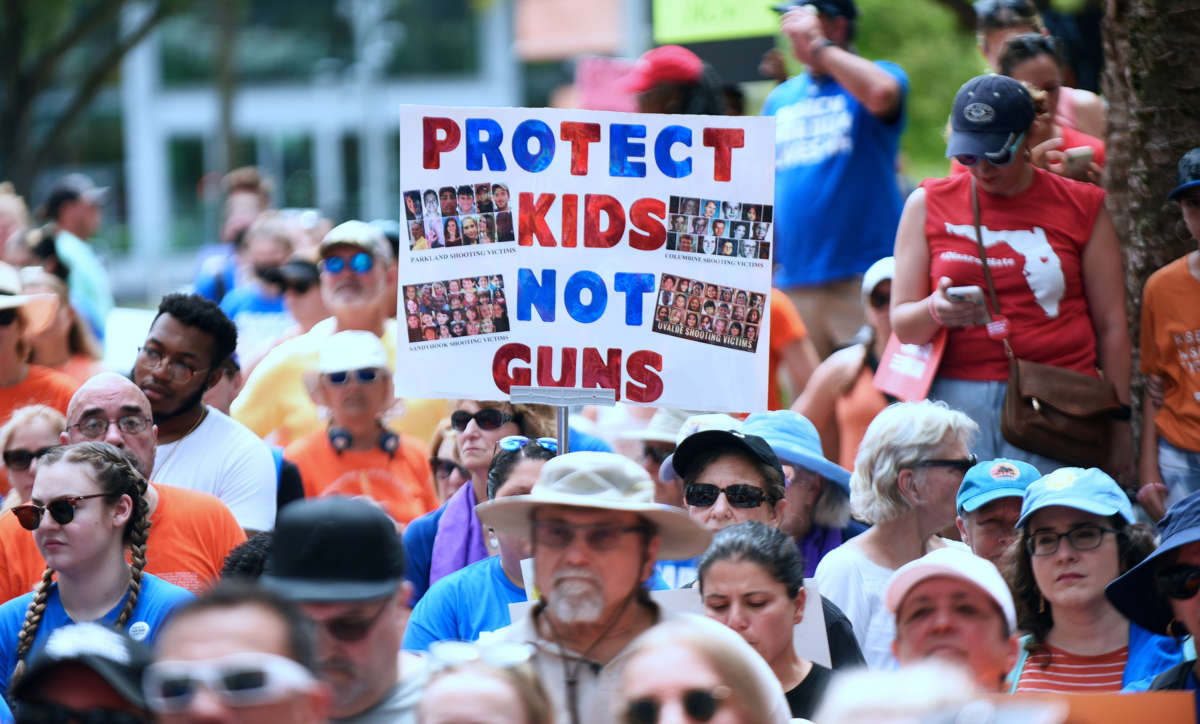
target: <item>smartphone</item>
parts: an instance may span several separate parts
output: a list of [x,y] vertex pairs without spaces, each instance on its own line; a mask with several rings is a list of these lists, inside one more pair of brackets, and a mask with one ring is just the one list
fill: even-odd
[[946,290],[947,296],[953,301],[961,303],[968,302],[980,305],[984,305],[984,293],[981,287],[975,285],[952,287]]
[[1070,148],[1065,150],[1066,161],[1065,162],[1065,169],[1069,175],[1080,175],[1086,172],[1094,157],[1094,149],[1089,146],[1082,146]]

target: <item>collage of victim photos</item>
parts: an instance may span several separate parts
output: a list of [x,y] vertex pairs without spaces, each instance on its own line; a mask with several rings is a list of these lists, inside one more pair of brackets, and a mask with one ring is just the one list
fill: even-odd
[[406,323],[409,343],[427,342],[505,332],[509,331],[509,320],[503,278],[498,274],[442,280],[420,284],[404,285],[403,290]]
[[773,206],[725,200],[670,196],[668,210],[669,222],[666,246],[668,250],[679,252],[765,260],[770,258],[770,244]]
[[510,193],[506,184],[483,182],[453,186],[443,186],[438,189],[410,190],[403,193],[404,211],[409,233],[409,251],[419,251],[472,245],[511,242],[515,241],[513,214],[510,209]]

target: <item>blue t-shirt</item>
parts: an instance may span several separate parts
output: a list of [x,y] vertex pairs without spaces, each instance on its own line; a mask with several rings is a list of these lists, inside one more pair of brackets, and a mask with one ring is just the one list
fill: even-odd
[[402,649],[418,651],[427,650],[430,643],[441,640],[476,641],[481,633],[498,629],[511,624],[508,605],[528,600],[524,589],[513,584],[504,573],[499,556],[492,556],[471,564],[437,581],[421,599],[413,610],[404,635]]
[[780,266],[774,285],[783,288],[821,284],[860,275],[875,261],[891,254],[902,203],[896,180],[896,164],[900,137],[904,128],[908,78],[900,67],[884,60],[875,63],[900,83],[901,98],[896,117],[889,122],[877,118],[831,77],[814,78],[805,73],[780,84],[767,98],[762,114],[776,117],[776,168],[774,220],[775,260]]
[[[134,639],[152,646],[163,622],[174,608],[194,597],[189,591],[144,572],[139,597],[126,629]],[[8,684],[18,660],[16,656],[18,636],[24,623],[26,611],[34,596],[32,592],[0,604],[0,694],[7,695]],[[61,602],[57,584],[51,586],[42,620],[27,658],[29,661],[43,645],[51,632],[61,627],[77,623],[70,618]],[[98,622],[111,625],[115,623],[127,599],[123,596],[121,601]]]
[[193,290],[204,298],[217,303],[221,302],[224,296],[234,288],[236,283],[236,259],[228,245],[204,257],[193,283]]
[[405,529],[402,538],[405,560],[404,576],[412,586],[412,595],[409,606],[415,606],[428,590],[432,556],[432,550],[441,517],[445,509],[444,505],[413,520]]

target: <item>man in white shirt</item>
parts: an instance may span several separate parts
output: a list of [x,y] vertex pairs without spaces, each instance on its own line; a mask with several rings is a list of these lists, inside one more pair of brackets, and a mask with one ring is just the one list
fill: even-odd
[[152,479],[212,494],[224,502],[247,532],[272,529],[276,507],[276,474],[273,456],[265,444],[247,428],[202,402],[204,393],[221,379],[222,366],[236,347],[237,329],[217,305],[197,295],[172,294],[164,297],[145,341],[138,354],[131,377],[150,402],[153,420],[159,433]]

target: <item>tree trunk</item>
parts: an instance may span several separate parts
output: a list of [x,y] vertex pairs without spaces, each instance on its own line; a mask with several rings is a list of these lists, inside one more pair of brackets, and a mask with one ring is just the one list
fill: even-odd
[[1102,87],[1109,106],[1106,168],[1103,181],[1108,191],[1108,207],[1122,241],[1126,264],[1127,309],[1137,366],[1141,295],[1146,278],[1159,267],[1197,247],[1183,225],[1179,209],[1165,198],[1176,182],[1176,163],[1187,150],[1200,145],[1200,0],[1106,0],[1104,31],[1106,65]]

